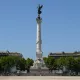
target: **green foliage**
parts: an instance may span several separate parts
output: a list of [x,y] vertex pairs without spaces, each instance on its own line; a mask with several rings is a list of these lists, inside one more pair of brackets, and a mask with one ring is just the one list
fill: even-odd
[[23,58],[19,58],[16,66],[17,66],[17,69],[21,70],[25,70],[26,62],[27,61]]
[[47,58],[43,58],[44,61],[46,66],[48,67],[50,71],[53,71],[51,70],[56,69],[56,63],[54,58],[53,57],[49,57]]
[[32,59],[28,58],[27,57],[26,64],[27,68],[30,68],[32,66],[34,61]]
[[28,58],[26,60],[26,68],[28,73],[30,70],[31,65],[32,66],[34,61],[32,59]]
[[76,63],[75,59],[73,58],[75,57],[68,57],[66,58],[67,60],[67,66],[68,70],[72,70],[73,71],[75,67]]
[[16,60],[15,62],[14,56],[9,56],[5,57],[1,57],[0,60],[0,67],[1,71],[8,72],[9,72],[10,68],[16,65]]
[[73,71],[76,73],[77,76],[79,71],[80,73],[80,57],[76,59],[75,60]]
[[67,63],[66,62],[66,58],[64,57],[59,57],[61,58],[57,59],[56,64],[57,62],[57,67],[58,69],[62,69],[63,70],[64,65],[66,68]]
[[44,57],[43,59],[46,64],[47,62],[47,57]]
[[[67,71],[73,73],[74,71],[77,76],[80,71],[80,56],[79,58],[69,57],[61,57],[57,59],[56,59],[52,57],[44,57],[43,59],[45,63],[46,67],[48,67],[51,72],[52,72],[52,70],[58,69],[62,69],[62,71],[64,66],[67,70]],[[10,71],[10,67],[11,69],[14,65],[15,66],[18,68],[16,69],[23,70],[27,69],[28,73],[30,71],[30,67],[32,66],[34,61],[32,59],[28,58],[26,59],[15,56],[7,56],[5,57],[0,57],[0,73],[1,71],[4,72],[9,72]]]
[[57,59],[55,59],[52,57],[44,57],[43,59],[46,65],[49,69],[50,71],[51,69],[51,71],[55,69],[59,69],[63,70],[63,73],[65,68],[66,72],[70,73],[68,72],[72,73],[75,72],[75,73],[77,76],[79,71],[80,73],[80,58],[68,57],[61,57]]
[[14,56],[8,56],[4,57],[0,57],[0,73],[1,71],[7,73],[5,72],[9,72],[12,67],[16,66],[16,68],[20,70],[25,70],[26,68],[29,72],[30,67],[32,66],[34,61],[33,60],[29,58],[25,60],[25,59],[20,57]]

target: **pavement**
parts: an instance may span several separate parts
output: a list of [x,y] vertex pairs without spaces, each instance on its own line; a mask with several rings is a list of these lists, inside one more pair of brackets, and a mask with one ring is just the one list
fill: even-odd
[[0,80],[80,80],[80,77],[78,76],[0,76]]

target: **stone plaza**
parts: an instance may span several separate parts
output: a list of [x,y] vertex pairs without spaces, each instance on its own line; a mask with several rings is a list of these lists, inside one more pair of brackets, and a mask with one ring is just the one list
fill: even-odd
[[75,76],[77,77],[73,76],[2,76],[1,75],[0,80],[45,80],[43,79],[50,80],[80,80],[80,77]]

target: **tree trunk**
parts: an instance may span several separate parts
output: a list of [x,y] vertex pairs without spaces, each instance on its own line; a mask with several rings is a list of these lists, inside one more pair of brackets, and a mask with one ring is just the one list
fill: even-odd
[[31,72],[30,71],[30,69],[27,69],[27,73]]
[[78,71],[76,71],[76,75],[78,75]]

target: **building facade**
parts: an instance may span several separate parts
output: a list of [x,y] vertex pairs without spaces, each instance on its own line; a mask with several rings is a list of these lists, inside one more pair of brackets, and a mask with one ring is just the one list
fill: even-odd
[[80,52],[76,52],[78,51],[71,53],[72,52],[67,52],[55,53],[49,53],[48,57],[49,56],[51,56],[55,58],[66,57],[76,57],[74,58],[80,57]]
[[17,56],[22,58],[23,56],[21,53],[15,52],[4,51],[0,51],[0,57],[7,56]]

